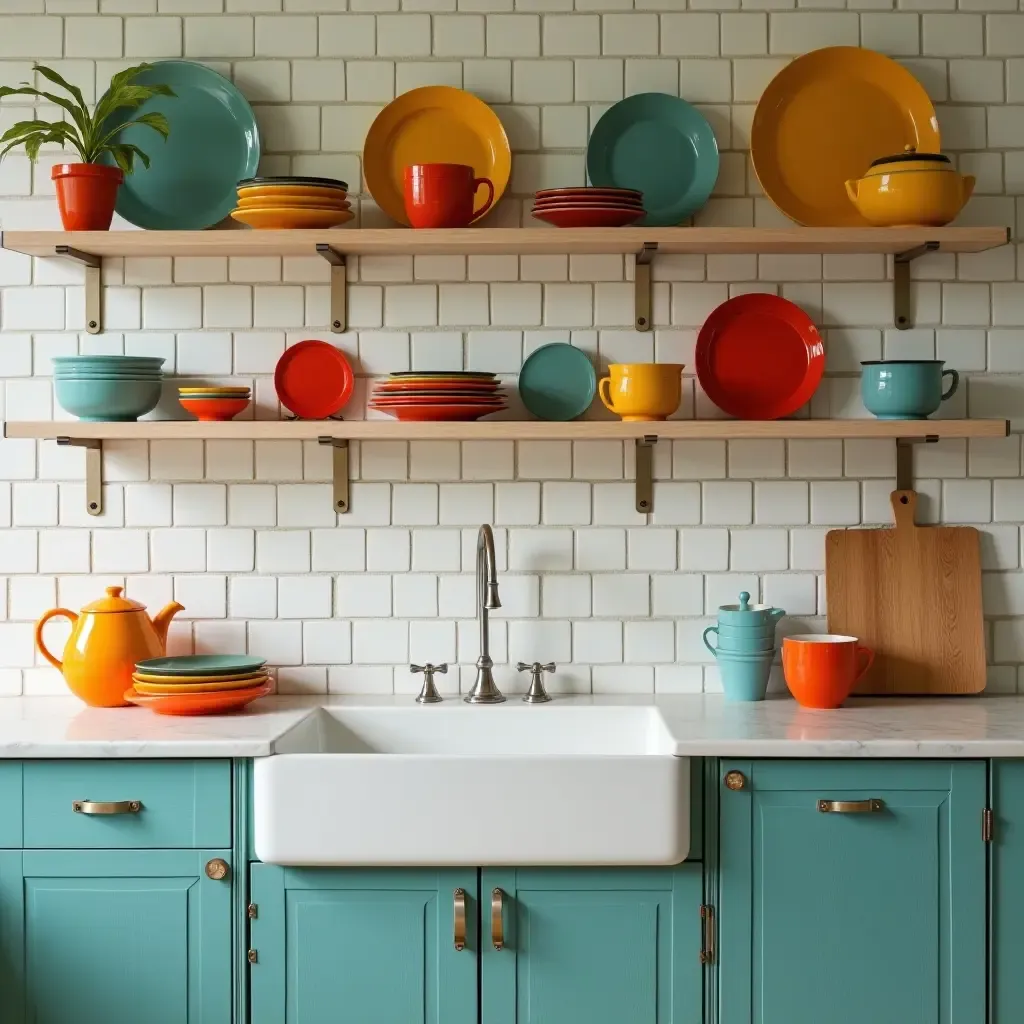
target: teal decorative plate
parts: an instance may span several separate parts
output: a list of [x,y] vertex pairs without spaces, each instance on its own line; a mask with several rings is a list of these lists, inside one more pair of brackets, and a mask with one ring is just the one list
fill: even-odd
[[713,130],[704,116],[685,100],[662,93],[642,93],[627,98],[610,107],[596,124],[587,147],[587,174],[592,185],[629,188],[641,191],[647,215],[637,224],[648,226],[673,226],[687,220],[705,204],[714,187],[719,172],[719,153]]
[[162,230],[195,230],[209,227],[224,219],[236,205],[238,180],[254,176],[260,156],[259,134],[253,111],[236,86],[205,65],[187,61],[159,61],[135,80],[140,84],[166,83],[175,91],[176,97],[155,96],[132,115],[158,111],[167,117],[171,132],[166,142],[150,127],[133,126],[119,134],[117,141],[137,144],[152,160],[148,170],[136,159],[134,174],[127,175],[117,194],[116,212],[137,227]]
[[256,671],[266,664],[265,659],[239,655],[194,655],[192,656],[166,657],[141,661],[136,664],[136,670],[148,675],[186,676],[193,675],[241,675]]
[[583,351],[565,343],[552,343],[536,349],[523,363],[518,380],[518,387],[525,408],[543,421],[568,421],[582,415],[592,403],[596,389],[596,375],[591,361]]

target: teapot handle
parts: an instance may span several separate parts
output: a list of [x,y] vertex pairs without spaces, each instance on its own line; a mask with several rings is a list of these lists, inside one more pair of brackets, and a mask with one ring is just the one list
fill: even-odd
[[63,672],[63,663],[54,657],[45,646],[42,637],[42,630],[45,623],[53,617],[62,616],[67,617],[73,624],[77,621],[78,615],[69,609],[61,608],[55,608],[45,613],[36,623],[34,632],[35,642],[37,647],[47,661],[57,669]]

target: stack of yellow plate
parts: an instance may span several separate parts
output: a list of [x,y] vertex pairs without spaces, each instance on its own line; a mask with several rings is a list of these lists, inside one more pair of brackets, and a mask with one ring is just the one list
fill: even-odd
[[263,660],[243,655],[198,655],[158,658],[137,663],[132,677],[133,687],[123,695],[130,703],[147,707],[159,714],[182,715],[219,714],[237,710],[271,691],[272,685]]
[[238,206],[231,214],[232,218],[255,229],[310,229],[334,227],[346,223],[354,217],[347,196],[347,183],[337,179],[310,177],[281,176],[244,179],[238,183]]

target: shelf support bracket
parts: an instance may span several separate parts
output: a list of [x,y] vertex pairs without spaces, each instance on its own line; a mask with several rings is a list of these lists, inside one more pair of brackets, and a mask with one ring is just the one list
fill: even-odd
[[634,326],[637,331],[646,332],[651,331],[652,312],[651,262],[658,249],[657,243],[644,242],[641,249],[635,256],[634,291]]
[[102,312],[102,295],[101,280],[102,258],[67,245],[56,245],[55,255],[81,263],[85,268],[85,321],[87,333],[98,334],[103,331]]
[[59,436],[55,439],[60,446],[83,447],[86,451],[86,512],[93,517],[103,515],[103,496],[102,491],[103,477],[102,470],[103,456],[102,441],[95,439],[84,439]]
[[925,443],[937,443],[940,438],[936,435],[927,435],[923,437],[907,438],[896,438],[896,490],[901,491],[914,489],[915,480],[914,475],[913,454],[915,445]]
[[345,256],[326,243],[316,243],[316,250],[330,265],[330,323],[332,333],[344,333],[347,329],[347,272]]
[[635,440],[635,491],[636,495],[635,506],[637,512],[647,514],[653,511],[653,447],[659,439],[656,435],[645,435]]
[[327,436],[318,436],[318,442],[322,445],[330,445],[333,450],[333,506],[336,513],[341,514],[349,513],[350,507],[349,440]]
[[898,330],[909,330],[913,325],[910,304],[910,263],[915,259],[928,253],[938,251],[941,243],[934,241],[929,241],[912,249],[894,255],[894,308],[895,324]]

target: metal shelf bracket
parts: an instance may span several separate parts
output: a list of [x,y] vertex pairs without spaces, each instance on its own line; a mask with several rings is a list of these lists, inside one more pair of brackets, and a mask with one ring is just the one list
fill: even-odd
[[102,310],[102,292],[101,281],[102,259],[96,256],[67,245],[56,245],[55,255],[81,263],[85,268],[85,320],[87,333],[98,334],[103,331]]
[[326,243],[316,243],[316,252],[331,264],[330,277],[330,324],[332,333],[344,333],[347,329],[347,272],[345,256]]
[[333,450],[333,506],[336,513],[341,514],[348,513],[350,509],[349,440],[327,436],[318,436],[318,442],[322,445],[330,445]]
[[913,460],[914,445],[925,443],[937,443],[939,439],[937,435],[927,435],[923,437],[909,438],[897,438],[896,443],[896,491],[913,490],[915,482]]
[[653,447],[658,441],[657,435],[646,435],[635,440],[635,490],[636,496],[635,507],[637,512],[645,514],[653,512]]
[[894,316],[897,329],[906,330],[913,327],[910,304],[910,263],[915,259],[928,253],[938,251],[941,243],[934,241],[929,241],[912,249],[894,255]]
[[634,326],[637,331],[646,332],[651,331],[652,319],[652,303],[651,262],[658,249],[657,243],[645,242],[635,257],[634,290]]
[[95,439],[86,439],[57,436],[56,441],[59,446],[83,447],[86,451],[86,512],[93,517],[103,515],[103,496],[102,492],[103,476],[102,470],[103,456],[102,441]]

